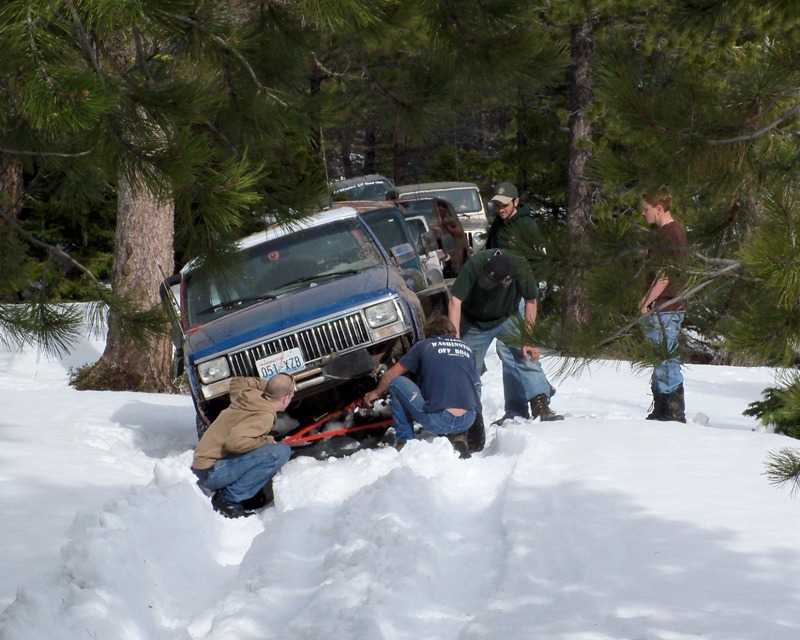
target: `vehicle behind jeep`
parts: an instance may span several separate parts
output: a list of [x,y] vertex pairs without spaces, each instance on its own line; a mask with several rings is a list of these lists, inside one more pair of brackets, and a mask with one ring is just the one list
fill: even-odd
[[[238,253],[225,270],[212,272],[197,264],[189,264],[181,273],[181,317],[183,328],[183,358],[198,416],[199,435],[229,403],[229,384],[232,376],[253,376],[268,378],[283,370],[294,375],[298,389],[295,400],[275,429],[276,438],[296,445],[318,443],[327,438],[320,417],[340,410],[374,387],[379,376],[422,336],[423,313],[419,300],[361,217],[353,209],[336,209],[301,222],[293,230],[273,229],[242,240]],[[344,425],[334,435],[346,435],[357,443],[383,435],[381,430]]]
[[467,235],[471,251],[476,252],[482,249],[485,243],[488,224],[485,208],[477,185],[469,182],[434,182],[430,183],[419,183],[394,187],[388,191],[387,199],[396,199],[400,200],[424,198],[429,197],[441,198],[451,203],[459,217],[464,231]]
[[330,183],[329,187],[331,195],[334,201],[357,200],[365,200],[378,201],[385,200],[388,190],[393,187],[392,182],[386,177],[376,174],[369,175],[339,180]]

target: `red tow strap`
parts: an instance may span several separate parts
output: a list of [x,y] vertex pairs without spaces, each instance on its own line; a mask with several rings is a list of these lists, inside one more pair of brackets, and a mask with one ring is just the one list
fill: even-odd
[[348,413],[354,411],[356,407],[362,406],[362,399],[357,399],[343,408],[329,412],[317,420],[295,433],[281,440],[288,444],[301,444],[335,436],[344,435],[355,432],[389,425],[393,422],[390,418],[367,424],[320,433],[308,435],[310,431],[340,416]]

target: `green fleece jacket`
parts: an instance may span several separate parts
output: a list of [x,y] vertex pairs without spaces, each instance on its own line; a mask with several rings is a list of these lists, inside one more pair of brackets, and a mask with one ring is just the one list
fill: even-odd
[[498,216],[493,219],[488,232],[484,249],[499,249],[512,250],[511,241],[514,237],[529,233],[538,234],[538,225],[534,218],[531,210],[525,204],[520,204],[516,212],[511,218],[504,220]]
[[233,453],[244,453],[275,442],[274,438],[268,434],[276,422],[277,414],[272,404],[263,396],[267,381],[259,378],[237,377],[231,379],[230,390],[231,405],[222,411],[203,436],[196,447],[192,467],[199,470],[209,469],[216,461]]

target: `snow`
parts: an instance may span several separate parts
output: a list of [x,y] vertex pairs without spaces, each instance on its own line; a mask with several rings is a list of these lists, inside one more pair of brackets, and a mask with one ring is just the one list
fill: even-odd
[[[486,450],[467,461],[458,459],[445,439],[411,441],[399,454],[391,447],[324,461],[292,459],[275,480],[276,505],[251,519],[226,520],[214,512],[189,471],[195,437],[192,402],[188,396],[76,391],[68,385],[68,370],[99,358],[103,339],[89,336],[70,357],[53,362],[35,352],[0,350],[0,549],[0,640],[320,639],[599,640],[796,640],[800,635],[800,504],[787,489],[771,486],[763,474],[768,453],[800,443],[768,432],[740,412],[776,379],[770,369],[686,366],[687,424],[646,422],[649,375],[621,363],[602,362],[560,382],[552,406],[567,416],[563,422],[545,424],[520,420],[489,430]],[[498,359],[491,355],[483,389],[486,414],[492,420],[503,412]],[[559,363],[549,360],[544,369],[554,371]]]

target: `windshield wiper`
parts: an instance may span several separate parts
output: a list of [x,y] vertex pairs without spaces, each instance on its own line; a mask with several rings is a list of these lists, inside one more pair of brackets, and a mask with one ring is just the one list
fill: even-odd
[[273,294],[265,294],[265,295],[245,297],[233,299],[234,300],[224,301],[210,306],[198,312],[198,315],[202,315],[221,309],[229,310],[246,302],[257,302],[269,300],[276,298],[277,296]]
[[287,283],[282,287],[287,287],[293,285],[316,281],[338,276],[358,273],[362,270],[356,269],[347,269],[345,270],[333,271],[300,278]]

